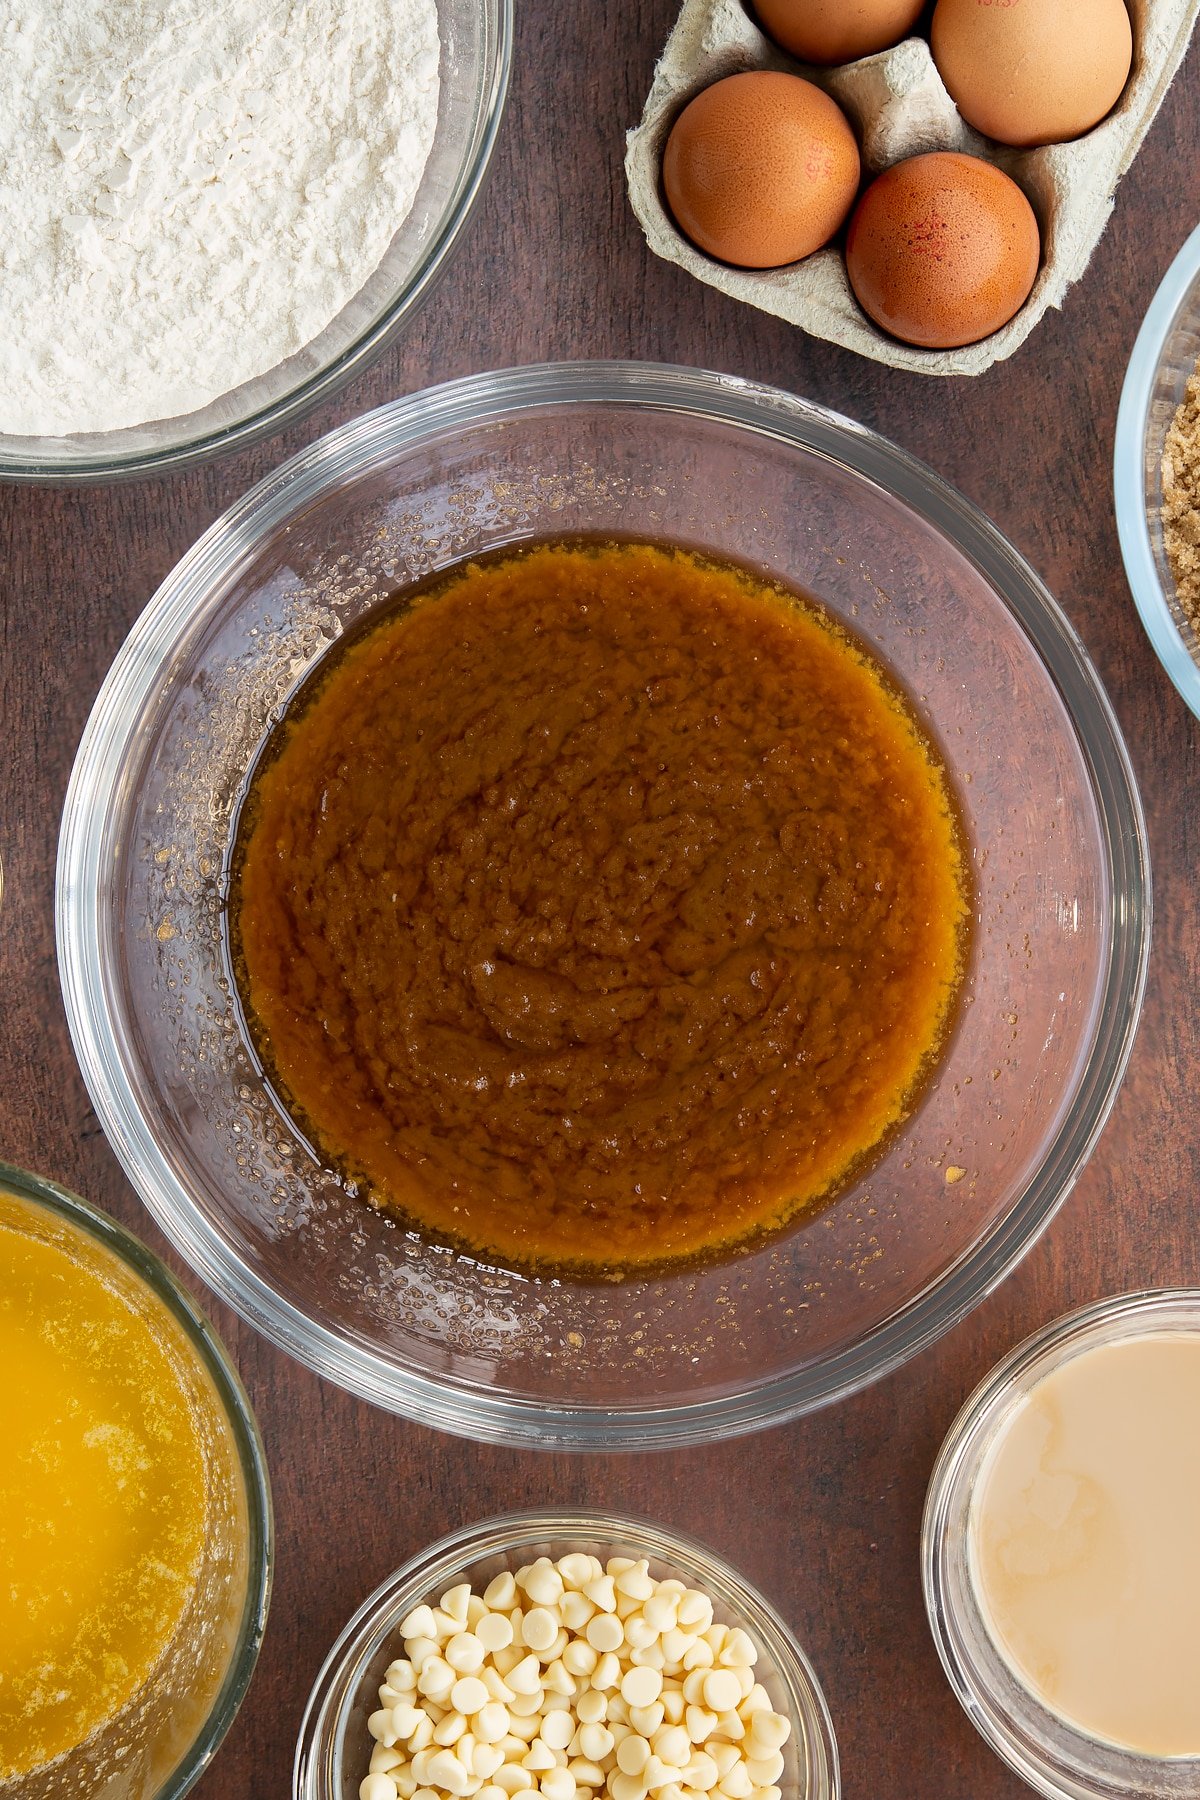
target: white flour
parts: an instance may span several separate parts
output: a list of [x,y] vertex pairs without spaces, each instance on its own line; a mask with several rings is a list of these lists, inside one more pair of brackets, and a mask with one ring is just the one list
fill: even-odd
[[26,0],[0,14],[0,432],[43,435],[109,429],[192,411],[292,354],[316,337],[372,274],[412,203],[433,139],[439,95],[436,0],[109,0]]

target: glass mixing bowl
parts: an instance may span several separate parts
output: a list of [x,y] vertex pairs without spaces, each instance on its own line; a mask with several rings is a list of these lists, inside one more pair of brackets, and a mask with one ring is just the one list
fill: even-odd
[[1162,666],[1193,713],[1200,717],[1200,639],[1179,603],[1164,543],[1161,513],[1163,500],[1162,459],[1166,435],[1200,355],[1200,231],[1198,227],[1184,244],[1163,279],[1145,317],[1129,361],[1119,407],[1114,450],[1114,491],[1117,525],[1126,574],[1141,620]]
[[708,1594],[718,1622],[746,1629],[760,1651],[754,1674],[770,1695],[773,1708],[791,1720],[793,1732],[783,1748],[785,1767],[778,1781],[785,1800],[837,1800],[841,1790],[836,1742],[825,1700],[810,1664],[789,1628],[759,1593],[716,1554],[693,1539],[642,1520],[588,1510],[561,1513],[537,1509],[476,1524],[443,1539],[403,1566],[365,1601],[332,1648],[311,1693],[297,1745],[292,1800],[356,1800],[373,1746],[367,1729],[386,1667],[400,1652],[399,1624],[411,1609],[467,1579],[478,1593],[498,1574],[547,1555],[553,1561],[572,1552],[648,1559],[654,1579],[678,1578]]
[[0,1162],[0,1189],[28,1205],[31,1232],[72,1252],[82,1236],[102,1278],[113,1282],[136,1312],[167,1312],[180,1331],[179,1376],[193,1396],[198,1419],[208,1421],[215,1403],[223,1428],[206,1423],[202,1434],[207,1472],[206,1537],[192,1593],[169,1645],[145,1682],[120,1711],[73,1750],[1,1787],[8,1800],[57,1800],[68,1792],[98,1800],[180,1800],[207,1768],[237,1713],[254,1671],[266,1623],[273,1561],[273,1529],[269,1480],[262,1443],[251,1407],[222,1343],[162,1262],[115,1221],[60,1186]]
[[177,468],[242,446],[275,430],[321,403],[368,366],[392,342],[429,293],[461,235],[480,195],[500,124],[511,63],[513,27],[512,0],[436,0],[441,46],[438,117],[433,144],[411,211],[401,225],[373,277],[315,340],[280,365],[228,392],[195,413],[107,432],[40,438],[0,433],[0,479],[38,481],[104,480]]
[[[165,581],[115,661],[85,732],[65,805],[57,902],[60,967],[76,1049],[99,1116],[135,1187],[190,1265],[252,1322],[319,1372],[393,1411],[479,1439],[565,1447],[664,1446],[756,1429],[837,1398],[896,1366],[965,1314],[1013,1265],[1067,1194],[1109,1111],[1137,1026],[1148,949],[1149,894],[1143,821],[1131,769],[1107,700],[1071,627],[1027,565],[975,509],[920,464],[863,428],[786,394],[717,374],[635,364],[580,364],[478,376],[393,403],[334,432],[260,484],[205,535]],[[231,836],[248,766],[297,685],[339,634],[404,583],[465,555],[532,536],[584,532],[674,539],[763,568],[812,591],[899,675],[934,731],[957,783],[974,859],[978,911],[964,1006],[935,1082],[872,1168],[799,1227],[719,1266],[595,1286],[524,1279],[416,1241],[342,1189],[275,1105],[249,1048],[227,969],[222,926]]]

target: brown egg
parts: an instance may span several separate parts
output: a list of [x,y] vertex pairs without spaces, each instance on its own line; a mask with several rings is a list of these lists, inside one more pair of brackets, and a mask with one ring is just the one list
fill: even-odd
[[797,261],[824,245],[842,225],[857,192],[860,170],[857,142],[846,118],[834,101],[810,83],[790,74],[760,71],[732,75],[703,90],[685,107],[672,128],[664,153],[663,178],[667,200],[680,228],[698,247],[722,261],[748,268],[775,267]]
[[922,11],[925,0],[756,0],[756,12],[763,29],[784,49],[808,63],[826,65],[849,62],[893,46],[912,31]]
[[865,192],[853,216],[847,237],[846,262],[852,287],[862,307],[879,326],[904,342],[931,348],[951,348],[978,341],[1000,328],[1020,309],[1031,289],[1039,266],[1040,238],[1036,219],[1026,196],[1006,174],[983,160],[951,151],[915,156],[884,171]]
[[1071,140],[1090,130],[1114,107],[1128,78],[1132,57],[1132,30],[1125,0],[1008,0],[1007,4],[989,4],[982,0],[938,0],[930,30],[933,55],[943,80],[964,119],[982,133],[1006,144],[1025,147]]

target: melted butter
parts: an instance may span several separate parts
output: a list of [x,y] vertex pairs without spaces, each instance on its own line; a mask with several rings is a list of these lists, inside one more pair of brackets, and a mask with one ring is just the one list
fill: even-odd
[[30,1771],[79,1744],[120,1711],[154,1668],[178,1626],[195,1580],[205,1534],[205,1474],[198,1426],[172,1352],[173,1324],[105,1251],[72,1228],[54,1227],[54,1242],[41,1235],[42,1210],[0,1191],[0,1627],[0,1781]]
[[734,569],[657,545],[574,543],[537,546],[455,568],[335,648],[296,700],[254,776],[238,829],[231,908],[233,963],[251,1032],[270,1080],[328,1162],[423,1233],[515,1267],[609,1276],[721,1251],[782,1224],[844,1184],[911,1109],[949,1031],[964,962],[970,888],[946,772],[905,698],[859,645],[813,604]]
[[1090,1736],[1162,1758],[1200,1753],[1200,1334],[1151,1335],[1082,1352],[1039,1382],[998,1437],[981,1472],[971,1515],[970,1550],[973,1581],[990,1634],[1017,1677],[1047,1708]]

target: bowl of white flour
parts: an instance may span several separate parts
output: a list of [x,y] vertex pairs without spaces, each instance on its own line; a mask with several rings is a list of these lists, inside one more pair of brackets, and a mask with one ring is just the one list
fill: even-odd
[[429,290],[467,220],[483,181],[502,111],[511,54],[511,0],[151,0],[36,0],[0,25],[0,317],[0,478],[47,480],[97,479],[180,466],[262,435],[327,397],[386,347]]

